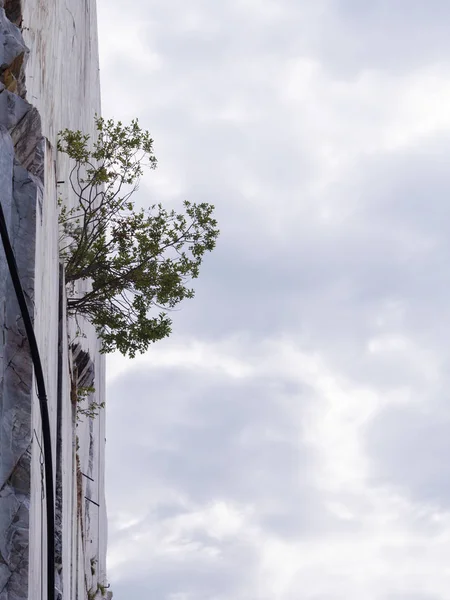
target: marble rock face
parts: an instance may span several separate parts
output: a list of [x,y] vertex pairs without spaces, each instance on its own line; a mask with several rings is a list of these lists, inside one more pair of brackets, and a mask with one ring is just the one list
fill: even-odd
[[[28,570],[29,518],[32,434],[31,423],[33,371],[28,345],[9,273],[2,253],[0,264],[0,317],[2,334],[0,338],[0,584],[0,600],[17,600],[28,597]],[[4,9],[0,9],[0,70],[2,81],[0,91],[0,179],[1,201],[24,290],[32,313],[33,307],[35,264],[36,207],[41,188],[41,181],[22,164],[24,152],[17,156],[12,135],[15,128],[24,121],[25,115],[31,111],[31,105],[18,94],[17,79],[24,79],[19,72],[22,68],[27,51],[19,29],[6,18]],[[42,135],[26,143],[40,146]],[[34,157],[28,164],[35,160],[36,152],[28,149],[28,154]],[[21,132],[26,131],[21,124]],[[20,136],[16,134],[16,144]]]
[[0,70],[4,70],[22,62],[24,56],[28,55],[28,50],[24,42],[19,28],[6,17],[5,9],[11,8],[13,14],[20,10],[18,2],[10,2],[5,4],[5,8],[0,9],[0,34],[3,42],[0,46]]
[[19,27],[22,21],[22,4],[21,0],[0,0],[0,6],[4,7],[10,21],[15,25]]
[[[92,133],[93,114],[100,112],[95,0],[0,0],[0,198],[29,310],[33,318],[46,380],[51,429],[55,485],[56,559],[56,599],[79,600],[94,595],[98,600],[112,596],[106,589],[106,547],[107,529],[104,496],[104,451],[105,433],[103,412],[94,418],[77,419],[77,400],[72,397],[74,374],[80,388],[93,388],[87,402],[103,403],[104,398],[104,360],[94,328],[83,321],[81,335],[75,334],[76,326],[64,317],[65,295],[59,262],[58,201],[61,195],[72,207],[74,201],[63,182],[68,180],[69,163],[55,151],[57,132],[66,127]],[[3,250],[0,244],[0,600],[29,600],[46,596],[45,501],[43,494],[41,423],[28,344]],[[68,38],[71,42],[71,53],[66,52]],[[21,32],[22,17],[27,26]]]
[[4,126],[9,130],[16,126],[30,109],[30,105],[23,99],[19,96],[5,89],[3,89],[0,94],[0,124]]
[[44,139],[41,132],[41,119],[37,109],[28,105],[29,109],[24,113],[24,117],[14,125],[10,133],[14,145],[16,157],[20,164],[29,171],[43,180],[44,160]]

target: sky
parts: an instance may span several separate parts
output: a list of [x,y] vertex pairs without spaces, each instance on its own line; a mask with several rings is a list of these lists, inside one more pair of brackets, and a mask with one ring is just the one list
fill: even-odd
[[109,513],[109,576],[115,599],[179,600],[450,600],[450,316],[450,3],[446,0],[190,0],[134,0],[98,0],[103,114],[127,122],[136,117],[152,135],[159,166],[143,178],[136,202],[177,207],[184,200],[214,203],[221,232],[217,247],[205,260],[194,297],[173,314],[173,334],[133,361],[114,355],[107,362],[107,501]]

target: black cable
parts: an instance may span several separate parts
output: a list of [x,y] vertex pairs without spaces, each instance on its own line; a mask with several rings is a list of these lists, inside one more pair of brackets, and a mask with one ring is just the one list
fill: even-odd
[[17,265],[9,237],[3,210],[0,202],[0,233],[9,270],[17,298],[29,343],[31,356],[33,363],[38,393],[42,425],[44,457],[46,498],[47,532],[47,600],[55,600],[55,524],[52,455],[50,425],[47,398],[43,371],[36,339],[32,323],[19,277]]

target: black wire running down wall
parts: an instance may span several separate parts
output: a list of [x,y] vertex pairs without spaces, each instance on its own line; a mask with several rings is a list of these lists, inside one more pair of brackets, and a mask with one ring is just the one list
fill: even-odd
[[38,394],[42,424],[46,498],[47,532],[47,600],[54,600],[55,596],[55,530],[54,497],[51,438],[47,397],[41,361],[32,322],[28,309],[19,276],[16,261],[7,230],[3,209],[0,202],[0,233],[9,270],[17,298],[30,347],[30,352],[33,363]]

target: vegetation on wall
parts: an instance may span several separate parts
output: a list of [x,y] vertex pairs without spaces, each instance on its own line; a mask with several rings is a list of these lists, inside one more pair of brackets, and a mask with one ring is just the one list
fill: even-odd
[[[137,120],[126,126],[119,122],[95,117],[96,140],[80,131],[65,130],[60,132],[58,150],[71,158],[70,185],[77,198],[77,205],[69,209],[61,202],[60,222],[62,231],[61,256],[64,261],[68,294],[68,309],[71,314],[85,316],[93,323],[103,344],[103,352],[119,351],[132,357],[138,352],[144,352],[150,344],[171,334],[172,322],[169,314],[183,299],[194,297],[194,291],[190,284],[198,275],[205,253],[214,249],[219,232],[214,215],[214,206],[208,203],[195,204],[186,201],[182,211],[168,210],[160,204],[153,204],[147,209],[137,209],[132,199],[145,168],[154,169],[157,163],[153,150],[153,141],[147,131],[141,129]],[[86,291],[80,292],[79,281],[87,281]]]

